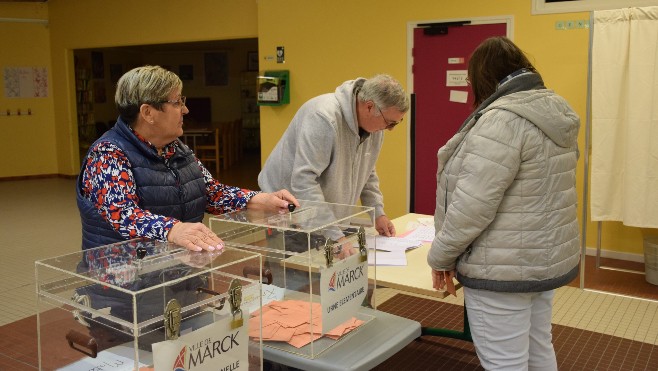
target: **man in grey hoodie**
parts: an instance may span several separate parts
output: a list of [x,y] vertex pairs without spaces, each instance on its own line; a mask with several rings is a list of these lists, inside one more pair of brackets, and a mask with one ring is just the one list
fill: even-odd
[[379,187],[379,181],[375,167],[383,142],[383,129],[391,130],[401,122],[409,107],[409,99],[399,82],[390,76],[381,74],[368,79],[359,78],[345,82],[336,88],[335,92],[314,97],[302,105],[268,158],[258,178],[260,188],[264,191],[287,188],[297,199],[355,205],[360,199],[363,206],[375,207],[376,229],[381,235],[395,236],[394,226],[384,212],[383,197]]

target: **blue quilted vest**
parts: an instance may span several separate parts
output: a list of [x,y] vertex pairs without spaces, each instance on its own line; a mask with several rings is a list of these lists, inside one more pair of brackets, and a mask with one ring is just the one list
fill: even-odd
[[[119,118],[116,124],[89,148],[93,148],[99,142],[110,142],[122,150],[128,158],[135,181],[137,195],[139,199],[139,207],[156,214],[172,217],[185,222],[202,222],[206,206],[206,194],[204,178],[192,152],[187,146],[181,144],[167,163],[156,151],[138,139],[123,120]],[[125,240],[100,214],[92,202],[83,197],[81,180],[85,165],[84,160],[77,182],[77,201],[82,223],[82,250]]]

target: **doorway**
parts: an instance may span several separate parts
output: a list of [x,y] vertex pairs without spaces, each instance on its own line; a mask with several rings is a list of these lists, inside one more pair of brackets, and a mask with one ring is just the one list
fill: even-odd
[[455,133],[472,110],[473,97],[466,80],[466,73],[469,57],[473,50],[485,39],[492,36],[506,36],[511,38],[512,17],[498,18],[451,20],[410,24],[408,28],[408,36],[412,41],[410,61],[412,61],[408,79],[412,93],[412,116],[409,137],[410,158],[409,191],[409,206],[410,212],[433,215],[435,210],[436,188],[437,152]]
[[[220,181],[227,179],[226,183],[243,187],[257,186],[256,178],[260,168],[260,116],[255,94],[258,66],[252,55],[258,51],[258,38],[248,39],[224,40],[148,45],[126,46],[74,50],[77,115],[79,149],[81,162],[91,144],[107,130],[113,126],[118,114],[114,102],[115,87],[119,77],[132,68],[143,65],[159,65],[177,74],[183,82],[183,94],[187,96],[187,105],[190,112],[184,119],[184,128],[203,127],[217,123],[241,121],[241,141],[243,152],[240,162],[221,170]],[[238,172],[240,180],[253,178],[254,182],[231,184],[232,172]],[[253,169],[249,174],[243,174],[244,168]],[[211,61],[216,68],[208,70]]]

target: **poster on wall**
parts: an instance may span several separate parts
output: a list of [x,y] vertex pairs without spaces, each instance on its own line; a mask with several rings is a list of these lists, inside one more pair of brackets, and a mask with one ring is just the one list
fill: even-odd
[[5,96],[8,98],[24,98],[47,97],[48,89],[48,77],[47,68],[43,67],[4,67],[4,78]]

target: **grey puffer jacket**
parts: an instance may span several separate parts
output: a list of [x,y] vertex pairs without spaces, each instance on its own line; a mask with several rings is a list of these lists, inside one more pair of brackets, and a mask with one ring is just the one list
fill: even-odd
[[565,100],[550,90],[541,89],[515,92],[497,99],[480,112],[479,118],[470,120],[438,153],[439,160],[435,223],[437,233],[428,256],[428,264],[435,270],[449,270],[457,268],[457,278],[466,287],[503,292],[534,292],[550,290],[566,284],[577,276],[579,257],[579,230],[577,218],[577,195],[575,186],[576,166],[578,157],[577,140],[580,120]]

